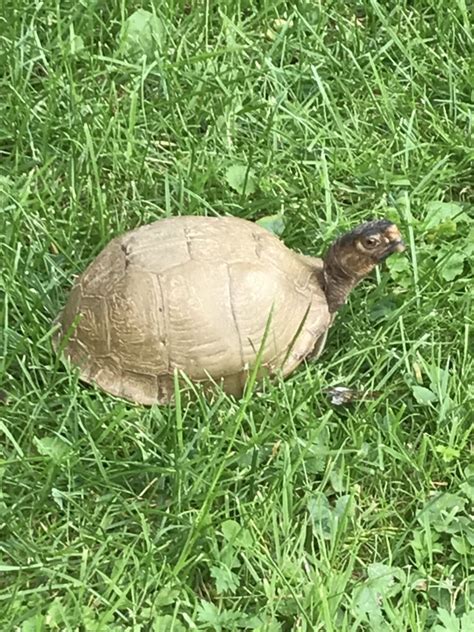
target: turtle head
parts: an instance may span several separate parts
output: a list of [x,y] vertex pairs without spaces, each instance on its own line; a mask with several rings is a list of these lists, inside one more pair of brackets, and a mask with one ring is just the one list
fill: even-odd
[[330,311],[334,312],[345,303],[348,294],[357,283],[370,273],[376,265],[395,252],[402,252],[405,248],[400,232],[396,225],[387,220],[383,219],[363,223],[336,240],[330,248],[324,260],[324,277],[325,291]]
[[343,269],[351,276],[363,278],[379,263],[395,252],[402,252],[405,248],[400,232],[396,225],[389,221],[383,219],[363,223],[351,231],[340,237],[333,245],[331,249]]

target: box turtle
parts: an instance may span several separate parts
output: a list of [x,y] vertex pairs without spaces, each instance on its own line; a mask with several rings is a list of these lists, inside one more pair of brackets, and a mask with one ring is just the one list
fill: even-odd
[[323,260],[299,254],[286,247],[281,240],[259,225],[234,217],[181,216],[158,220],[113,239],[76,281],[65,307],[57,318],[59,326],[54,342],[79,369],[81,380],[95,384],[110,394],[146,405],[169,402],[174,395],[174,371],[184,372],[192,381],[208,384],[219,383],[228,394],[240,396],[263,341],[258,378],[277,372],[286,377],[307,357],[318,357],[324,345],[328,329],[338,308],[343,305],[351,289],[389,254],[405,249],[400,233],[393,223],[383,219],[365,223],[334,241]]

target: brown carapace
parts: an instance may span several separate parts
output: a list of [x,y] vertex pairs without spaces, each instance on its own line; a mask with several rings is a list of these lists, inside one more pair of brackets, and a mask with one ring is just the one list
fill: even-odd
[[55,346],[63,348],[66,356],[79,369],[81,380],[95,384],[110,394],[143,404],[167,403],[173,398],[175,371],[184,372],[190,380],[207,385],[217,383],[229,394],[240,396],[260,350],[258,378],[278,372],[287,377],[307,356],[317,357],[322,351],[334,314],[357,283],[390,254],[405,249],[397,226],[385,220],[367,222],[336,240],[323,260],[299,254],[289,249],[276,237],[260,226],[239,218],[182,216],[164,219],[131,231],[111,241],[76,281],[65,307],[59,315]]

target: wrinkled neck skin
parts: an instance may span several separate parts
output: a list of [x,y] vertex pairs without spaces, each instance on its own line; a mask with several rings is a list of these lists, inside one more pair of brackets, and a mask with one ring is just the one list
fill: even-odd
[[353,272],[354,268],[350,257],[341,262],[337,252],[337,246],[330,249],[324,260],[324,267],[323,271],[324,281],[324,289],[330,313],[335,313],[341,306],[345,304],[348,296],[352,289],[372,270],[375,265],[368,265],[364,270],[362,274]]

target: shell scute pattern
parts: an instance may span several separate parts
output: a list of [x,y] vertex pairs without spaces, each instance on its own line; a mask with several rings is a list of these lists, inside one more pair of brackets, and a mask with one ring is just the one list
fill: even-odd
[[[195,381],[221,381],[227,392],[238,395],[242,392],[248,372],[260,348],[269,316],[270,328],[263,352],[261,374],[275,371],[286,360],[282,373],[287,374],[308,354],[329,323],[329,315],[323,292],[313,264],[288,249],[275,237],[259,226],[234,218],[181,217],[165,219],[133,231],[111,241],[87,269],[73,291],[61,318],[64,332],[80,311],[81,319],[67,347],[67,355],[81,367],[81,377],[116,395],[147,404],[169,401],[174,391],[174,370],[184,371]],[[295,340],[295,334],[301,323],[301,331]]]

